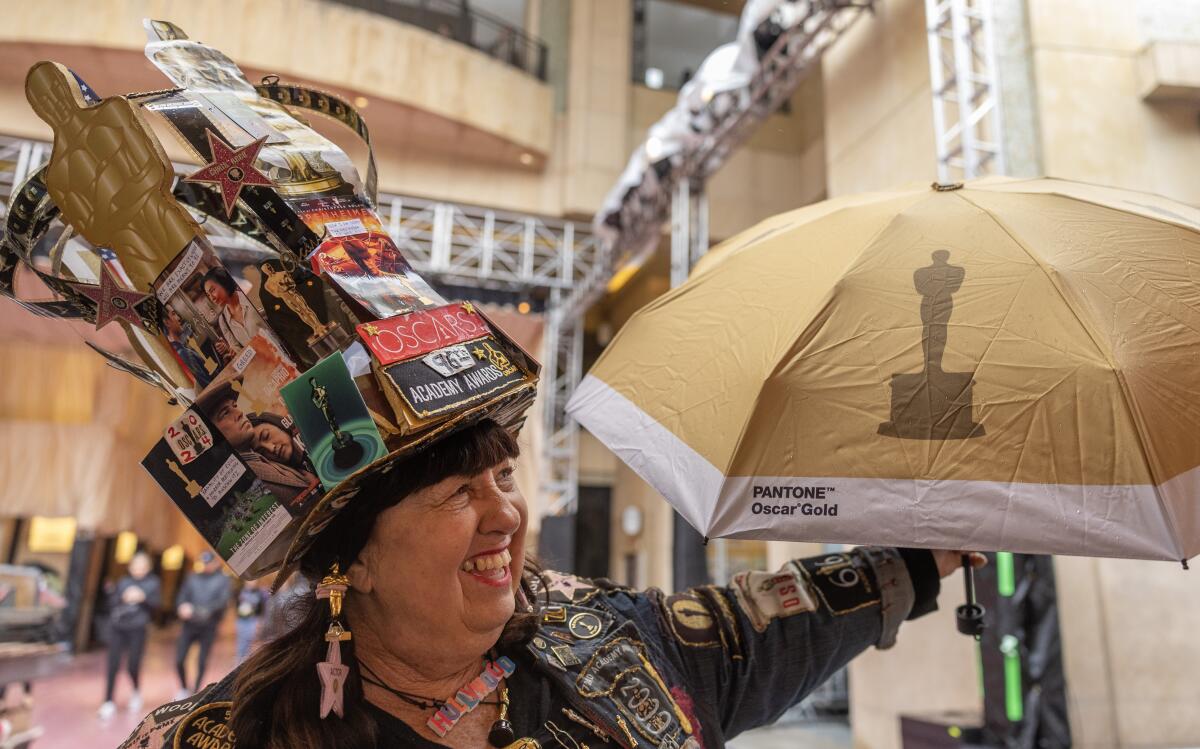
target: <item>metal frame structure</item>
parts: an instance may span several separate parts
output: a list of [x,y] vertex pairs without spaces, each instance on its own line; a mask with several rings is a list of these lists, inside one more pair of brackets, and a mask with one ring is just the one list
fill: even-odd
[[[673,245],[688,246],[686,269],[682,248],[673,255],[673,268],[678,265],[684,279],[692,264],[707,248],[707,204],[691,195],[703,196],[703,185],[755,131],[765,120],[789,100],[812,64],[866,11],[873,11],[875,0],[796,0],[793,7],[799,19],[783,32],[761,59],[759,68],[746,90],[736,93],[730,105],[718,114],[697,148],[672,168],[663,180],[664,188],[657,192],[658,201],[647,220],[622,232],[608,250],[607,265],[592,284],[581,286],[565,299],[560,311],[563,315],[578,316],[603,294],[608,281],[617,270],[627,264],[641,264],[657,249],[662,229],[670,219],[673,230]],[[687,220],[673,215],[672,206],[682,209],[686,204],[690,213]],[[692,217],[701,213],[705,217],[697,223]],[[685,201],[679,199],[681,190],[690,198]],[[679,231],[688,231],[688,236],[679,236]]]
[[1001,128],[1000,96],[997,82],[991,14],[991,0],[926,0],[926,12],[935,137],[939,181],[949,183],[991,174],[1004,174],[1005,168]]

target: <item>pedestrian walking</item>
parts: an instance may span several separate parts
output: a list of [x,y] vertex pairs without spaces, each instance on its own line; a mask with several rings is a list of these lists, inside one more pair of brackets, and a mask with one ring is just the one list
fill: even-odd
[[[201,571],[191,575],[184,580],[177,598],[177,614],[183,622],[176,652],[176,664],[180,685],[175,699],[183,699],[200,689],[211,648],[216,635],[216,631],[231,595],[231,583],[220,569],[221,561],[210,551],[205,551],[200,554]],[[194,643],[199,645],[197,674],[189,689],[186,668],[186,659]]]
[[269,596],[269,592],[255,579],[246,583],[238,594],[236,630],[236,659],[239,664],[246,658],[258,635],[259,629]]
[[123,655],[133,688],[128,705],[130,711],[139,712],[143,704],[139,684],[141,666],[148,626],[152,615],[161,603],[161,582],[152,572],[152,560],[146,552],[137,552],[129,562],[127,575],[120,579],[110,595],[110,620],[105,697],[97,715],[103,720],[108,720],[115,714],[114,691],[117,674]]

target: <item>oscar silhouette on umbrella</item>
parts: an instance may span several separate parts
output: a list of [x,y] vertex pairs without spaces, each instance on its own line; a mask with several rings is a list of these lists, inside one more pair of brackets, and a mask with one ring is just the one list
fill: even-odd
[[357,443],[352,436],[342,431],[330,404],[326,388],[313,377],[309,377],[312,402],[322,414],[333,436],[333,444],[334,464],[337,468],[344,469],[356,465],[363,457],[363,446]]
[[943,249],[932,252],[933,264],[917,269],[913,275],[914,286],[922,298],[920,313],[923,326],[922,349],[924,357],[924,367],[921,373],[897,373],[892,375],[891,420],[880,425],[878,431],[880,435],[908,439],[935,440],[963,439],[981,436],[985,433],[984,427],[972,419],[972,372],[946,372],[941,368],[948,337],[948,324],[953,312],[953,294],[961,288],[966,274],[965,268],[947,263],[951,253]]

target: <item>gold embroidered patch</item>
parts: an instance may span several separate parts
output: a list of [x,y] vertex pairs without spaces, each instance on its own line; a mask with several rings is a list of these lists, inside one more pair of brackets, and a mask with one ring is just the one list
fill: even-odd
[[711,611],[701,600],[691,593],[682,593],[667,597],[662,602],[665,618],[675,638],[680,644],[690,647],[719,647],[721,642],[716,621]]

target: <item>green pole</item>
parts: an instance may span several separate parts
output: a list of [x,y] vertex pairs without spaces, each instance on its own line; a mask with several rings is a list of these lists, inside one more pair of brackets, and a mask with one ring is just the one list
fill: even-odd
[[1018,640],[1012,635],[1006,635],[1001,639],[1000,650],[1004,658],[1005,702],[1006,716],[1010,722],[1018,722],[1022,720],[1023,716],[1022,676]]
[[1015,571],[1013,554],[1009,552],[997,552],[996,557],[996,576],[999,595],[1003,597],[1011,597],[1015,591]]

